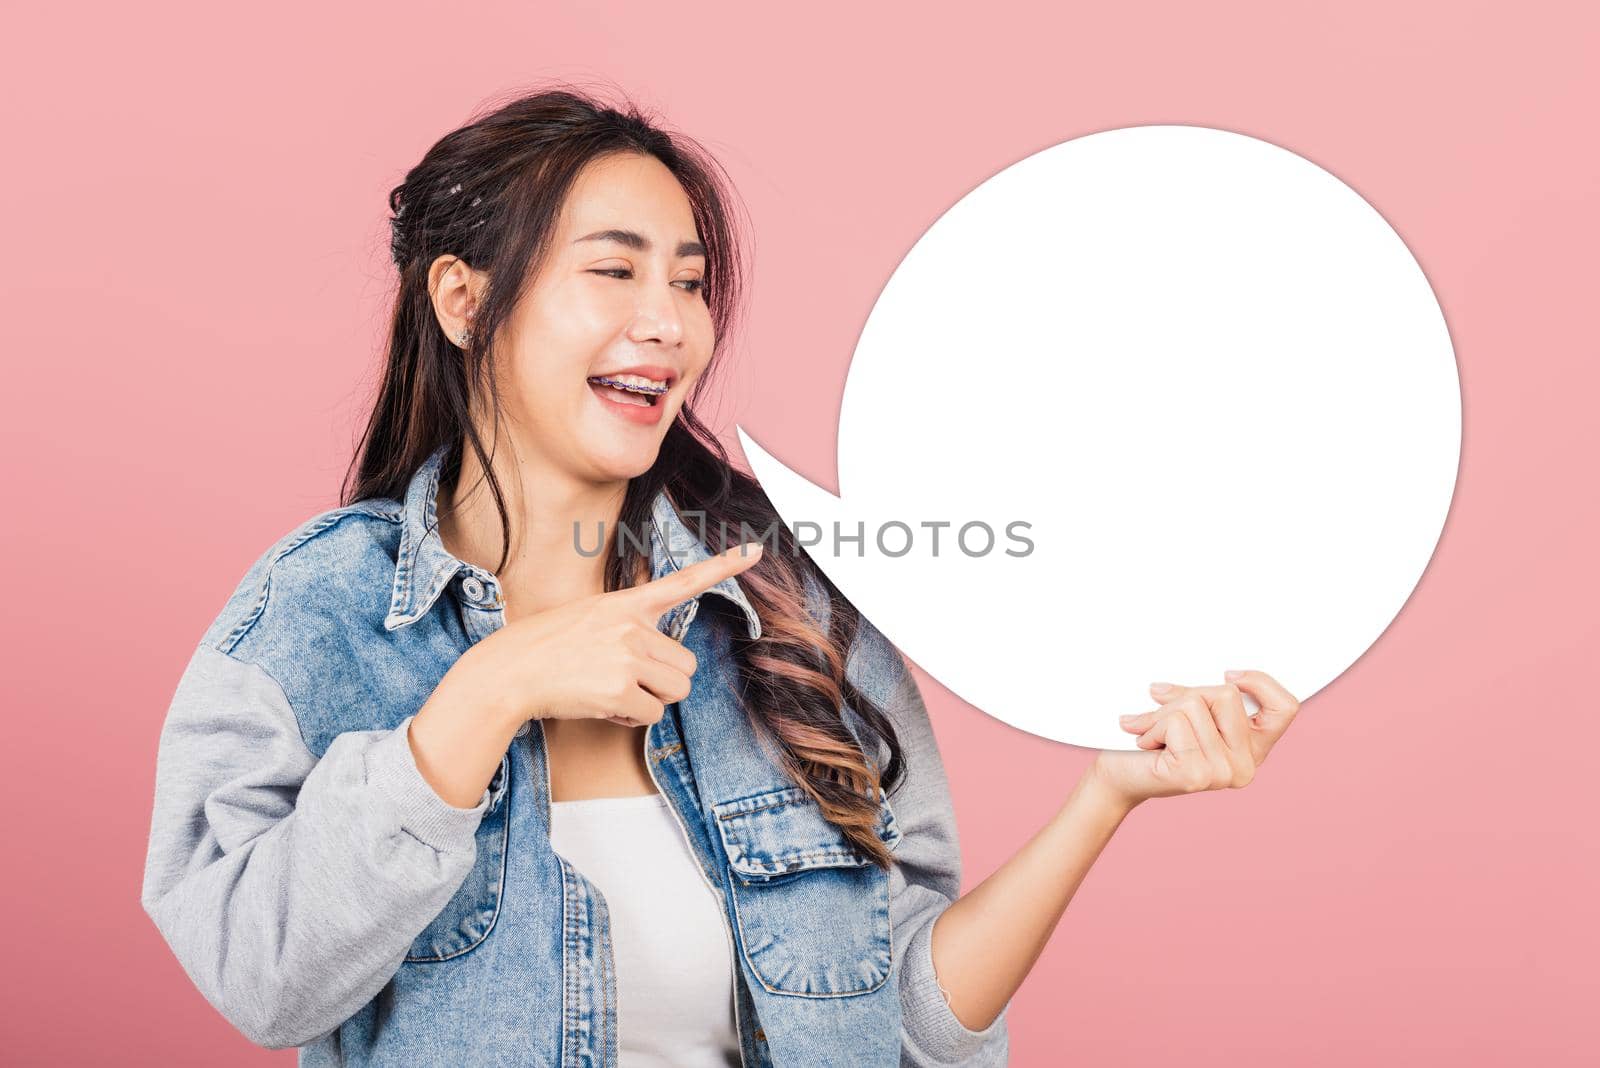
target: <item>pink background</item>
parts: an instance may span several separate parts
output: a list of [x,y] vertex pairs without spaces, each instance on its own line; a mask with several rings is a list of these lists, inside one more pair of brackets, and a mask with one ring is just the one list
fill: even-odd
[[[735,417],[795,469],[832,488],[839,395],[857,334],[883,282],[915,238],[962,193],[1018,158],[1077,135],[1138,123],[1205,123],[1267,139],[1325,166],[1363,194],[1405,238],[1437,291],[1457,349],[1465,403],[1461,477],[1439,548],[1409,604],[1367,655],[1318,696],[1248,790],[1153,801],[1134,813],[1090,874],[1010,1011],[1015,1065],[1504,1064],[1517,1054],[1548,1064],[1596,1063],[1597,855],[1594,795],[1596,348],[1591,320],[1600,234],[1596,16],[1577,3],[1116,4],[1041,16],[1019,5],[983,4],[981,17],[810,4],[749,22],[736,5],[386,4],[56,9],[13,16],[1,77],[8,106],[6,314],[4,609],[9,877],[0,886],[9,929],[0,1058],[10,1063],[289,1064],[294,1053],[256,1050],[202,1000],[139,907],[158,729],[192,646],[250,560],[299,520],[332,505],[373,379],[388,289],[384,195],[431,143],[491,97],[550,76],[613,82],[718,153],[742,191],[758,235],[752,319],[715,420],[731,440]],[[955,790],[970,887],[1024,843],[1062,801],[1091,753],[1022,734],[957,701],[921,675]]]

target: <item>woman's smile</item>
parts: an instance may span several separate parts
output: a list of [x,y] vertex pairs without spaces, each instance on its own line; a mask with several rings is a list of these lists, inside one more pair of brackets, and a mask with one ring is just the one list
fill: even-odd
[[666,396],[677,378],[676,371],[657,365],[644,365],[592,376],[587,379],[591,391],[602,403],[603,407],[611,413],[635,423],[649,425],[659,422],[666,407]]
[[654,425],[659,422],[666,406],[663,397],[656,397],[601,384],[592,378],[589,382],[589,389],[605,410],[633,423],[645,425]]

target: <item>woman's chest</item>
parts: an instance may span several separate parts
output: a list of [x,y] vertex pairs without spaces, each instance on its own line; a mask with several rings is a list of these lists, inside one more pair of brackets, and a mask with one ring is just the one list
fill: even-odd
[[646,765],[644,751],[647,728],[624,726],[603,721],[547,719],[543,721],[546,753],[550,773],[551,802],[637,796],[658,793]]

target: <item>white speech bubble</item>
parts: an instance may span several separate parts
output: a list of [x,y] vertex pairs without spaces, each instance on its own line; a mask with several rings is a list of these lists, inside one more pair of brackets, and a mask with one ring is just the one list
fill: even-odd
[[[863,329],[850,370],[839,422],[838,498],[796,475],[737,428],[749,464],[788,526],[822,542],[807,549],[819,566],[897,646],[964,701],[1024,731],[1085,747],[1136,749],[1116,716],[1155,708],[1147,684],[1219,685],[1230,667],[1266,670],[1304,702],[1356,661],[1394,619],[1429,563],[1450,505],[1460,456],[1461,406],[1455,359],[1439,305],[1415,259],[1383,217],[1339,179],[1294,153],[1243,134],[1192,126],[1136,126],[1080,137],[1021,160],[972,190],[933,224],[893,273]],[[975,521],[995,531],[994,548],[983,553],[980,527],[969,527],[965,553],[952,536]],[[863,545],[834,542],[861,530]]]

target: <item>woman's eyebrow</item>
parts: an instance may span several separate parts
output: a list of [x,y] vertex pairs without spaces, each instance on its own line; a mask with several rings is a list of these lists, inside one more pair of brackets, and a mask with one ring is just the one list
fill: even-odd
[[[637,251],[649,251],[652,247],[651,241],[643,235],[634,231],[622,229],[608,229],[588,234],[575,240],[574,244],[592,240],[617,242]],[[676,248],[676,257],[707,256],[705,245],[698,241],[683,241]]]

